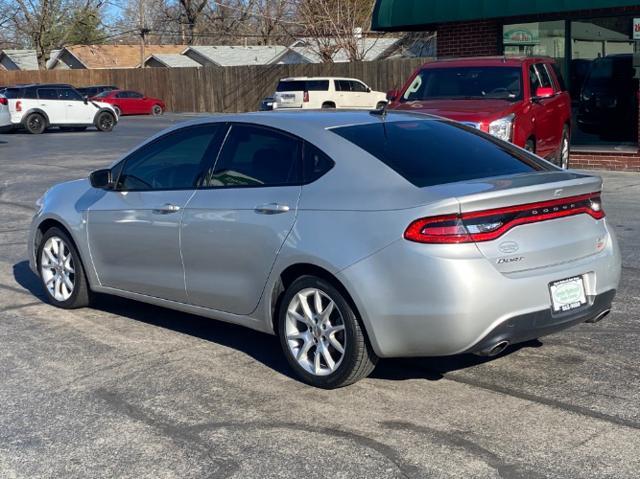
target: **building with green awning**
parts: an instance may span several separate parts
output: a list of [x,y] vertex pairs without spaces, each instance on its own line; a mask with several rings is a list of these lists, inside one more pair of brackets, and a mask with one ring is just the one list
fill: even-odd
[[[376,0],[372,18],[372,29],[378,31],[423,31],[436,32],[437,58],[481,56],[546,56],[554,59],[561,73],[556,88],[570,91],[574,113],[571,144],[571,166],[579,168],[601,168],[640,171],[640,161],[638,123],[638,108],[640,73],[640,0]],[[615,121],[617,116],[613,113],[614,122],[601,122],[606,129],[591,128],[587,131],[578,127],[577,112],[586,108],[587,100],[606,113],[606,106],[619,109],[623,104],[636,111],[634,115],[624,115],[625,120]],[[631,76],[632,81],[623,82],[619,79]]]
[[640,6],[639,0],[455,0],[440,1],[436,0],[377,0],[374,10],[372,24],[372,29],[381,31],[408,30],[421,30],[445,23],[524,16],[549,15],[560,15],[566,12],[615,9]]

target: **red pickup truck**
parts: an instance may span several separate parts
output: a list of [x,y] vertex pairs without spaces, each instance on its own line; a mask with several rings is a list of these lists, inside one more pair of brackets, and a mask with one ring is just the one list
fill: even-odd
[[411,76],[402,89],[388,92],[389,109],[414,111],[441,116],[458,121],[515,144],[548,159],[561,168],[568,168],[571,119],[571,101],[557,66],[551,58],[541,57],[485,57],[434,61],[423,65]]

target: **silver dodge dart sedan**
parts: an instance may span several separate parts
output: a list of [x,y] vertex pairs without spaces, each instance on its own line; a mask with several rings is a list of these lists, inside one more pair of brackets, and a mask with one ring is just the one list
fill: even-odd
[[179,125],[150,139],[108,168],[93,172],[89,178],[56,185],[40,199],[29,237],[30,261],[52,303],[65,309],[88,306],[93,292],[113,294],[238,324],[278,336],[290,365],[301,379],[318,387],[333,388],[353,383],[371,373],[379,357],[435,356],[474,353],[491,356],[501,353],[508,345],[536,338],[579,323],[599,321],[608,313],[619,282],[621,263],[617,241],[605,218],[600,196],[602,181],[598,177],[559,169],[534,155],[462,124],[436,117],[408,113],[311,111],[256,113],[213,117]]

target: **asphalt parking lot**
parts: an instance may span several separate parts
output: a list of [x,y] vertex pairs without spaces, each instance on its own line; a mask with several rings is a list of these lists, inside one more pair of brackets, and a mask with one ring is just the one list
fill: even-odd
[[[585,325],[507,350],[507,354],[491,360],[469,356],[381,361],[370,378],[336,391],[317,390],[294,380],[275,338],[224,323],[115,298],[101,297],[94,308],[64,312],[43,302],[44,295],[26,260],[26,234],[36,199],[53,183],[88,175],[91,170],[106,166],[150,134],[190,116],[166,115],[160,118],[125,118],[111,134],[94,132],[0,135],[0,478],[113,478],[323,477],[350,478],[501,477],[505,478],[640,477],[640,174],[601,173],[605,180],[604,208],[618,235],[623,253],[623,279],[611,316],[596,325]],[[487,301],[500,301],[500,291]]]

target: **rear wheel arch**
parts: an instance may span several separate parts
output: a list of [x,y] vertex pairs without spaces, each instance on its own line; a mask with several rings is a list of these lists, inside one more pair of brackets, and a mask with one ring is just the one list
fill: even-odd
[[322,108],[336,108],[336,105],[334,101],[324,101],[322,104]]
[[21,123],[25,123],[27,119],[30,115],[35,113],[39,114],[44,117],[46,126],[47,127],[51,126],[51,123],[49,118],[45,111],[39,108],[32,108],[23,114],[22,118]]
[[[271,294],[271,300],[270,319],[273,330],[277,335],[278,323],[278,313],[281,306],[281,301],[285,291],[296,279],[305,276],[314,276],[324,280],[330,284],[340,292],[344,297],[358,317],[361,318],[360,313],[351,295],[346,288],[338,278],[326,269],[317,265],[310,263],[297,263],[289,266],[282,271],[274,285]],[[367,334],[365,326],[365,333]]]

